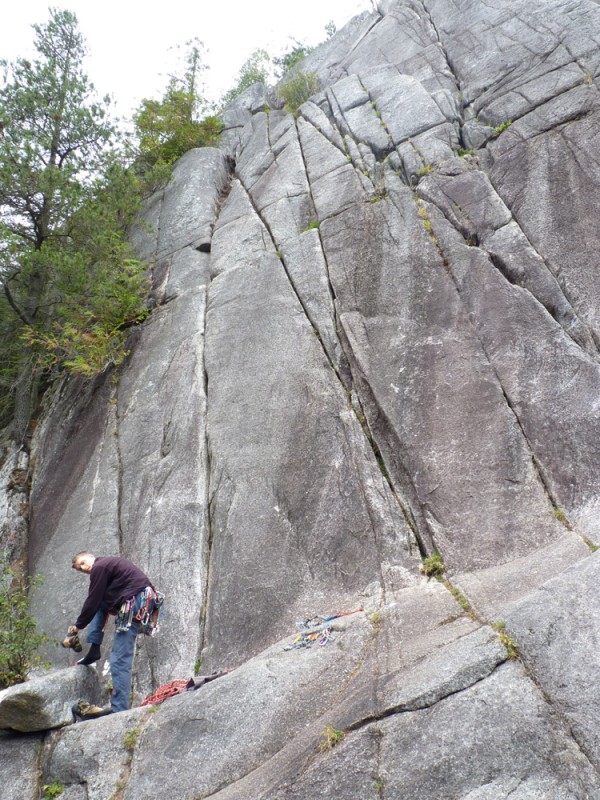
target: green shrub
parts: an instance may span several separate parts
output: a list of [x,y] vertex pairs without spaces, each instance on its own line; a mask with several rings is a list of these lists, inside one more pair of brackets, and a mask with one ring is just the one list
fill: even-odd
[[238,73],[235,86],[224,94],[220,101],[220,106],[224,108],[248,88],[256,83],[262,83],[266,85],[269,80],[271,68],[271,59],[268,53],[264,49],[258,48],[252,52],[252,53],[244,63]]
[[345,738],[345,734],[343,730],[338,729],[331,725],[327,725],[324,730],[319,747],[320,752],[324,752],[331,749],[341,742]]
[[42,582],[41,578],[18,580],[13,570],[4,566],[0,582],[0,690],[25,681],[30,670],[35,666],[46,666],[38,654],[39,648],[49,640],[45,634],[37,632],[35,619],[29,614],[29,603],[28,590]]
[[319,229],[320,225],[320,223],[316,220],[310,220],[304,229],[303,233],[304,232],[315,229]]
[[497,632],[500,641],[507,651],[508,659],[516,659],[519,655],[516,642],[506,633],[506,625],[503,620],[499,620],[490,626]]
[[513,120],[509,120],[502,123],[492,130],[492,135],[491,133],[492,138],[496,138],[509,127],[511,126]]
[[56,781],[51,784],[42,786],[42,800],[54,800],[60,796],[64,791],[64,786],[58,781]]
[[289,112],[293,113],[305,102],[313,95],[320,91],[321,87],[318,75],[314,72],[306,72],[299,71],[279,88],[278,93],[279,97],[285,101],[285,110]]
[[425,575],[429,577],[437,577],[443,575],[445,568],[441,555],[438,551],[434,551],[431,555],[423,559],[422,570]]

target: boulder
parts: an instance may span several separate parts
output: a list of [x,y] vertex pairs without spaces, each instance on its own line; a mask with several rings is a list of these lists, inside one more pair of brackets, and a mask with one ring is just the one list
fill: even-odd
[[0,691],[0,728],[26,733],[48,730],[65,726],[74,721],[72,707],[80,699],[93,704],[100,703],[100,687],[98,675],[95,669],[91,667],[76,666],[68,669],[56,671],[42,677],[34,678]]

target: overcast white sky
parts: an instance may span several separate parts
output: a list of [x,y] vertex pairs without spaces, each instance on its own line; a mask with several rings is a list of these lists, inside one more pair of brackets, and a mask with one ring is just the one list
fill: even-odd
[[251,2],[241,0],[110,0],[73,0],[62,2],[43,0],[6,0],[0,30],[0,57],[12,61],[18,56],[30,56],[33,37],[32,23],[45,23],[49,17],[48,6],[71,10],[76,14],[90,54],[86,62],[86,71],[101,95],[110,93],[116,101],[116,114],[128,116],[144,97],[160,97],[174,58],[173,48],[197,36],[207,49],[206,59],[209,69],[206,74],[207,97],[214,101],[234,85],[238,70],[253,50],[260,47],[277,56],[292,46],[289,36],[312,46],[326,39],[325,25],[332,20],[339,30],[352,16],[372,7],[370,0],[258,0]]

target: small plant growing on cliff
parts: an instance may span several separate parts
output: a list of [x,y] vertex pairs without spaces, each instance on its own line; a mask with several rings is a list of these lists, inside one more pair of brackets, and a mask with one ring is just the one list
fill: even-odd
[[560,522],[564,525],[568,527],[568,520],[566,514],[562,508],[555,508],[552,512],[553,516]]
[[49,640],[45,634],[37,632],[36,622],[29,612],[29,589],[40,584],[43,580],[39,578],[19,580],[11,568],[3,567],[0,577],[0,690],[25,681],[30,670],[36,666],[47,666],[38,654],[39,648]]
[[445,567],[441,555],[438,551],[434,551],[431,555],[423,559],[421,570],[427,577],[440,577],[445,572]]
[[432,164],[428,164],[424,166],[416,173],[417,177],[422,177],[430,173],[433,169],[433,165]]
[[132,752],[134,750],[141,732],[139,728],[133,728],[132,730],[128,731],[123,740],[123,744],[125,748],[128,752]]
[[331,725],[327,725],[324,730],[319,747],[319,752],[325,752],[331,749],[341,742],[345,738],[345,734],[343,730],[338,729]]
[[320,91],[321,88],[318,76],[315,72],[309,72],[305,73],[300,71],[281,86],[278,91],[279,97],[285,101],[285,110],[289,112],[293,113],[314,94]]
[[459,604],[465,613],[472,615],[474,614],[473,609],[469,601],[462,593],[459,589],[450,585],[449,582],[445,581],[446,586],[455,599]]
[[63,794],[65,787],[58,781],[56,781],[51,784],[45,785],[42,786],[42,800],[53,800]]
[[315,229],[319,230],[320,224],[317,220],[310,220],[304,229],[303,233],[304,232]]
[[508,120],[498,125],[491,133],[492,138],[496,138],[509,127],[512,125],[512,120]]
[[492,628],[496,631],[501,642],[506,649],[509,658],[512,659],[517,658],[519,654],[516,642],[507,634],[505,621],[500,620],[492,624]]

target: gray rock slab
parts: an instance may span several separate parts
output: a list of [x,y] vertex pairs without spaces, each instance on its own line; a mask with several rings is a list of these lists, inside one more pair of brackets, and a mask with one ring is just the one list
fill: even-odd
[[515,124],[497,142],[493,150],[494,164],[491,173],[492,182],[531,243],[545,260],[577,314],[591,330],[597,344],[600,336],[600,307],[596,265],[594,254],[598,245],[598,232],[595,224],[600,174],[594,155],[598,128],[598,112],[593,112],[571,122],[564,130],[554,121],[558,126],[532,138],[525,138],[519,127],[526,119]]
[[491,10],[472,0],[460,8],[447,0],[432,0],[428,4],[428,11],[438,33],[443,47],[458,79],[466,102],[490,103],[500,97],[565,64],[564,53],[566,48],[575,64],[597,51],[598,9],[594,2],[584,2],[580,14],[573,14],[569,3],[564,0],[552,0],[542,6],[533,6],[523,0],[497,3]]
[[156,311],[140,330],[140,338],[120,379],[118,392],[116,440],[119,449],[121,553],[139,565],[157,587],[167,595],[162,630],[154,640],[143,637],[140,646],[144,664],[150,662],[152,675],[138,669],[139,689],[143,696],[149,693],[153,682],[163,683],[180,674],[187,675],[195,664],[200,633],[198,624],[204,596],[207,564],[208,521],[207,448],[205,434],[206,394],[204,370],[204,336],[206,288],[201,287],[187,292]]
[[489,254],[494,264],[507,278],[510,282],[522,287],[532,294],[548,311],[574,341],[587,352],[595,357],[597,348],[588,328],[577,315],[571,304],[565,295],[556,277],[542,258],[531,245],[517,223],[513,221],[495,232],[484,241],[485,249]]
[[252,266],[222,274],[211,283],[207,322],[208,432],[211,460],[210,484],[212,541],[206,654],[211,667],[231,666],[264,646],[275,632],[316,604],[343,607],[355,592],[382,578],[380,562],[414,569],[410,538],[401,513],[381,473],[362,429],[278,258],[268,256]]
[[[251,186],[266,170],[273,162],[270,143],[270,115],[263,113],[254,116],[243,128],[240,149],[236,163],[236,176],[247,186]],[[289,114],[284,118],[287,125],[293,124]]]
[[169,775],[169,792],[181,800],[208,796],[222,787],[245,776],[282,749],[310,723],[321,716],[323,708],[331,704],[347,682],[348,674],[358,670],[364,644],[372,635],[372,624],[358,616],[334,642],[324,647],[284,651],[281,642],[231,673],[208,684],[196,692],[188,693],[167,702],[148,720],[138,741],[124,800],[145,797],[157,800],[163,796],[164,788],[157,776]]
[[548,581],[539,590],[515,605],[505,616],[507,631],[515,639],[524,660],[558,713],[564,717],[576,740],[598,768],[600,761],[600,731],[598,725],[600,698],[597,679],[599,663],[600,618],[597,586],[600,564],[599,555],[593,555]]
[[34,678],[0,691],[0,728],[27,733],[58,728],[73,722],[72,706],[80,699],[90,703],[99,703],[100,691],[98,676],[94,668],[77,666],[67,669],[53,672],[43,677]]
[[391,65],[370,70],[361,75],[363,81],[392,138],[395,145],[426,130],[444,123],[446,118],[436,102],[418,80],[411,76],[399,75],[397,69]]
[[[32,592],[31,605],[39,629],[56,640],[63,640],[68,626],[74,624],[88,588],[81,575],[71,568],[72,557],[78,552],[91,549],[101,554],[119,552],[118,522],[119,516],[118,483],[119,460],[115,431],[117,427],[113,385],[108,374],[104,374],[87,386],[79,381],[62,384],[53,396],[44,421],[36,432],[34,447],[36,458],[30,502],[31,506],[29,550],[29,572],[43,578],[43,583]],[[57,667],[65,667],[75,661],[73,651],[48,646],[44,657]]]
[[[64,730],[53,746],[42,767],[42,779],[44,784],[60,783],[65,788],[64,796],[73,800],[111,800],[122,790],[129,772],[132,755],[142,728],[152,712],[145,708],[110,715],[97,719],[78,723]],[[163,793],[169,781],[169,776],[161,776],[160,781]]]
[[210,282],[210,253],[202,252],[190,247],[179,250],[171,259],[166,283],[164,299],[168,301],[184,293],[189,290],[193,290],[206,285]]
[[518,86],[518,89],[508,92],[497,99],[483,106],[480,100],[473,104],[474,113],[479,113],[482,106],[485,110],[485,118],[489,120],[504,121],[509,119],[516,120],[528,113],[538,106],[581,84],[585,77],[582,67],[578,64],[572,62],[572,56],[565,47],[562,56],[564,60],[564,66],[557,66],[555,61],[548,65],[548,72],[544,74]]
[[338,371],[342,369],[342,358],[341,347],[336,330],[335,312],[326,263],[317,229],[308,229],[301,222],[307,203],[302,198],[300,205],[291,198],[285,198],[265,209],[264,215],[274,239],[286,270],[314,328],[318,331],[329,358]]
[[455,572],[506,562],[557,539],[562,532],[531,461],[530,451],[468,317],[451,277],[409,190],[400,186],[380,203],[358,205],[321,225],[321,233],[349,357],[363,407],[396,488],[413,515],[421,538],[442,552],[448,567]]
[[444,698],[469,688],[490,675],[498,665],[507,659],[506,650],[492,629],[485,626],[478,630],[455,641],[441,648],[409,669],[400,670],[384,678],[378,688],[378,701],[381,715],[386,715],[392,711],[408,711],[430,707]]
[[379,667],[379,675],[389,675],[398,670],[408,670],[438,649],[444,648],[448,644],[477,630],[480,625],[467,615],[443,584],[434,579],[422,580],[418,585],[397,591],[392,594],[387,593],[378,612],[382,620],[381,630],[377,640]]
[[501,565],[495,565],[485,569],[456,575],[452,582],[468,597],[479,615],[488,620],[506,612],[513,604],[541,586],[551,577],[558,575],[575,563],[590,555],[589,547],[580,536],[570,532],[566,532],[561,538],[522,557]]
[[456,126],[449,123],[444,123],[398,145],[397,152],[401,157],[405,173],[409,180],[419,179],[421,172],[424,168],[437,165],[453,157],[459,146],[459,141]]
[[388,10],[383,10],[384,16],[372,28],[368,35],[363,37],[347,55],[344,64],[349,72],[359,72],[380,65],[399,65],[420,53],[434,41],[433,32],[427,22],[427,16],[419,9],[405,3],[396,3]]
[[486,174],[478,170],[471,170],[462,158],[451,175],[444,175],[443,171],[432,176],[426,176],[419,184],[418,193],[423,199],[434,203],[465,238],[477,241],[481,238],[483,241],[498,229],[508,224],[512,219],[511,213],[492,187]]
[[352,75],[327,90],[326,94],[329,100],[333,115],[340,129],[346,134],[350,135],[354,141],[363,143],[379,157],[389,152],[394,147],[389,133],[376,113],[376,109],[367,90],[363,85],[357,75]]
[[27,546],[28,534],[28,494],[27,481],[30,462],[28,453],[22,448],[10,441],[0,449],[0,558],[8,564],[22,557]]
[[221,113],[220,117],[226,129],[240,127],[249,121],[251,116],[263,110],[267,104],[267,89],[263,83],[257,82],[250,86],[238,95]]
[[206,147],[190,150],[175,164],[171,180],[165,189],[160,213],[157,258],[168,256],[185,247],[203,247],[209,246],[216,217],[217,202],[229,179],[229,172],[225,156],[219,149]]
[[220,220],[214,234],[210,263],[211,278],[214,278],[229,270],[249,268],[257,264],[266,253],[275,254],[275,244],[269,231],[255,210],[248,194],[242,184],[234,180],[231,193],[224,202],[223,211],[224,219]]
[[598,797],[600,782],[596,771],[569,736],[541,695],[519,665],[510,663],[499,667],[490,677],[422,711],[396,714],[351,733],[333,749],[315,756],[294,779],[259,797],[274,800],[283,793],[302,800],[335,796],[350,800],[388,796],[402,800],[436,800],[442,796],[486,800],[502,798],[569,800]]
[[[368,196],[367,191],[357,171],[349,162],[315,182],[311,186],[313,199],[319,220],[324,220],[338,213],[341,209],[350,207],[357,202],[365,201]],[[338,189],[333,190],[334,182]]]
[[301,195],[308,195],[309,187],[305,171],[302,155],[297,138],[294,131],[293,145],[292,142],[274,159],[269,167],[261,177],[250,187],[254,201],[258,210],[262,211],[271,204],[279,201],[284,197],[295,197]]
[[29,735],[25,736],[2,732],[0,736],[0,778],[3,800],[28,800],[37,796],[39,783],[39,774],[38,755],[42,740],[39,735]]
[[595,409],[600,390],[600,363],[576,343],[537,301],[522,289],[511,284],[478,248],[465,246],[457,237],[455,245],[439,225],[440,236],[463,300],[486,353],[498,377],[511,408],[516,416],[538,465],[549,494],[578,531],[595,540],[598,531],[600,502],[597,488],[600,475],[600,449],[598,443],[600,416],[596,413],[581,413],[582,406]]
[[[298,128],[301,145],[312,190],[317,180],[328,173],[348,165],[348,153],[345,152],[343,139],[338,129],[332,126],[333,133],[329,135],[313,123],[308,114],[309,110],[313,116],[316,107],[307,102],[302,108],[302,115],[298,120]],[[308,121],[303,116],[308,116]]]

